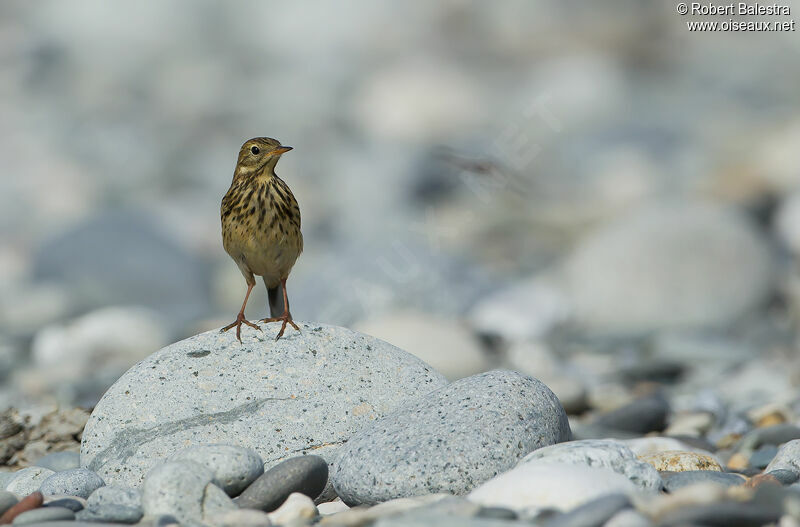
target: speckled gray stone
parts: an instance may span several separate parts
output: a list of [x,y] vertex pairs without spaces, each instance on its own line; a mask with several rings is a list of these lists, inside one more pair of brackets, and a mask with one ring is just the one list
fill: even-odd
[[137,489],[115,486],[106,486],[98,489],[89,496],[85,509],[77,514],[77,519],[83,521],[100,521],[124,523],[137,523],[143,515],[141,500],[141,492]]
[[145,515],[152,516],[172,514],[182,523],[202,520],[207,509],[216,514],[227,509],[233,510],[237,507],[224,492],[212,483],[213,475],[212,471],[198,463],[187,461],[174,461],[157,465],[147,474],[142,490],[142,507]]
[[689,470],[691,471],[673,472],[661,472],[664,483],[665,490],[669,492],[674,492],[683,487],[699,483],[710,483],[725,487],[735,486],[740,485],[745,483],[745,478],[737,474],[716,471],[704,470]]
[[620,442],[613,440],[577,440],[544,447],[533,451],[524,458],[520,463],[541,462],[567,463],[592,467],[608,468],[626,477],[642,489],[651,492],[658,492],[662,486],[662,481],[657,470],[650,464],[640,461],[632,450]]
[[513,371],[493,371],[462,379],[412,402],[377,422],[350,439],[335,462],[331,478],[337,493],[347,505],[372,504],[396,498],[441,492],[463,494],[496,475],[513,467],[525,455],[536,448],[571,439],[569,425],[564,411],[554,394],[539,381]]
[[31,466],[15,472],[15,477],[9,481],[5,489],[20,496],[25,496],[38,490],[43,481],[56,472],[41,467]]
[[11,492],[0,490],[0,515],[1,515],[14,505],[18,503],[18,500],[15,494]]
[[57,472],[80,467],[80,454],[77,452],[62,451],[49,454],[36,461],[35,465],[52,470]]
[[309,455],[290,458],[271,468],[248,487],[239,497],[236,501],[240,507],[270,512],[278,508],[292,493],[297,492],[304,494],[314,500],[324,489],[328,479],[328,465],[324,459],[318,456]]
[[39,490],[46,496],[59,495],[65,495],[78,496],[83,498],[87,498],[97,489],[105,485],[103,479],[93,471],[83,468],[77,468],[54,473],[43,481]]
[[236,496],[260,476],[264,473],[263,461],[256,451],[251,449],[233,445],[219,444],[209,444],[190,447],[179,451],[171,457],[171,460],[184,460],[193,461],[205,466],[213,472],[214,476],[213,483],[224,490],[230,496]]
[[787,470],[800,474],[800,439],[795,439],[787,442],[780,447],[777,453],[764,470],[768,472],[780,469]]
[[405,402],[446,385],[445,378],[417,358],[383,341],[337,326],[300,324],[302,332],[291,331],[278,341],[274,340],[280,324],[267,324],[261,332],[244,327],[241,345],[233,332],[210,331],[173,344],[153,354],[126,372],[107,392],[95,408],[84,430],[81,452],[82,465],[99,473],[108,483],[138,486],[149,468],[186,446],[211,443],[233,443],[258,451],[268,468],[289,457],[311,451],[329,460],[335,450],[356,432]]
[[23,525],[46,522],[64,520],[68,521],[75,519],[75,513],[71,510],[67,508],[57,507],[44,507],[27,511],[20,514],[13,520],[12,525]]

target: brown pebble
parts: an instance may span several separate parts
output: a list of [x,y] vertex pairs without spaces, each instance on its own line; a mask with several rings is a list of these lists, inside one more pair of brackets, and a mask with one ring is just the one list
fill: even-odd
[[744,486],[750,488],[755,488],[759,486],[764,484],[781,486],[780,481],[772,475],[763,473],[752,477],[748,481],[744,483]]
[[41,507],[43,503],[44,498],[41,492],[37,491],[24,498],[18,503],[6,511],[0,518],[0,525],[11,524],[16,517],[21,513]]
[[730,470],[734,470],[738,471],[743,470],[749,467],[749,458],[744,454],[740,452],[736,452],[728,461],[727,466]]

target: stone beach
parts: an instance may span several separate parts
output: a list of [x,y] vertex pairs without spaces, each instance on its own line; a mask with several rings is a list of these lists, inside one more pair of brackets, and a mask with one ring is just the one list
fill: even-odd
[[[800,73],[796,32],[689,32],[686,21],[723,19],[679,14],[666,3],[465,2],[393,3],[356,0],[345,7],[326,2],[135,2],[124,5],[76,0],[2,3],[0,21],[0,366],[0,525],[55,527],[167,526],[208,527],[624,527],[751,526],[800,527]],[[305,248],[287,283],[292,312],[300,326],[277,341],[278,323],[221,334],[241,305],[246,283],[220,244],[219,207],[243,139],[266,134],[294,147],[277,168],[300,202]],[[246,307],[249,321],[268,316],[267,295],[260,277]]]

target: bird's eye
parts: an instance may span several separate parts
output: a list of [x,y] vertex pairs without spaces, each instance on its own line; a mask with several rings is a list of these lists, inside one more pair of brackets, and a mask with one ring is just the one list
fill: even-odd
[[252,146],[250,150],[253,155],[255,155],[259,154],[260,150],[257,146]]

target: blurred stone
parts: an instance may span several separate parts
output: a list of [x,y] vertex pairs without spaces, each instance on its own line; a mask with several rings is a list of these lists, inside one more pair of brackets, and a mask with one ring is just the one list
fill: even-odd
[[32,284],[24,282],[13,287],[4,289],[0,297],[0,328],[5,334],[21,337],[30,337],[42,326],[56,321],[66,316],[75,306],[72,298],[63,285],[54,283],[40,283]]
[[354,330],[373,336],[390,343],[420,358],[450,380],[454,380],[490,370],[490,364],[479,343],[463,325],[453,320],[432,314],[407,311],[389,312],[389,313],[362,321],[353,326]]
[[692,326],[711,326],[725,323],[758,306],[771,290],[771,259],[769,251],[756,229],[745,217],[734,210],[703,204],[656,204],[623,217],[582,241],[565,265],[567,286],[578,324],[587,330],[602,333],[637,334],[659,329]]
[[701,454],[694,452],[668,451],[659,453],[639,456],[640,460],[650,464],[659,471],[681,472],[686,471],[704,471],[711,470],[721,472],[722,468],[718,460],[711,456]]
[[174,323],[184,323],[209,312],[209,274],[201,259],[189,253],[168,236],[140,211],[111,211],[98,214],[86,221],[62,232],[38,248],[33,264],[35,279],[52,281],[67,286],[82,305],[88,308],[111,304],[136,305],[152,308]]

